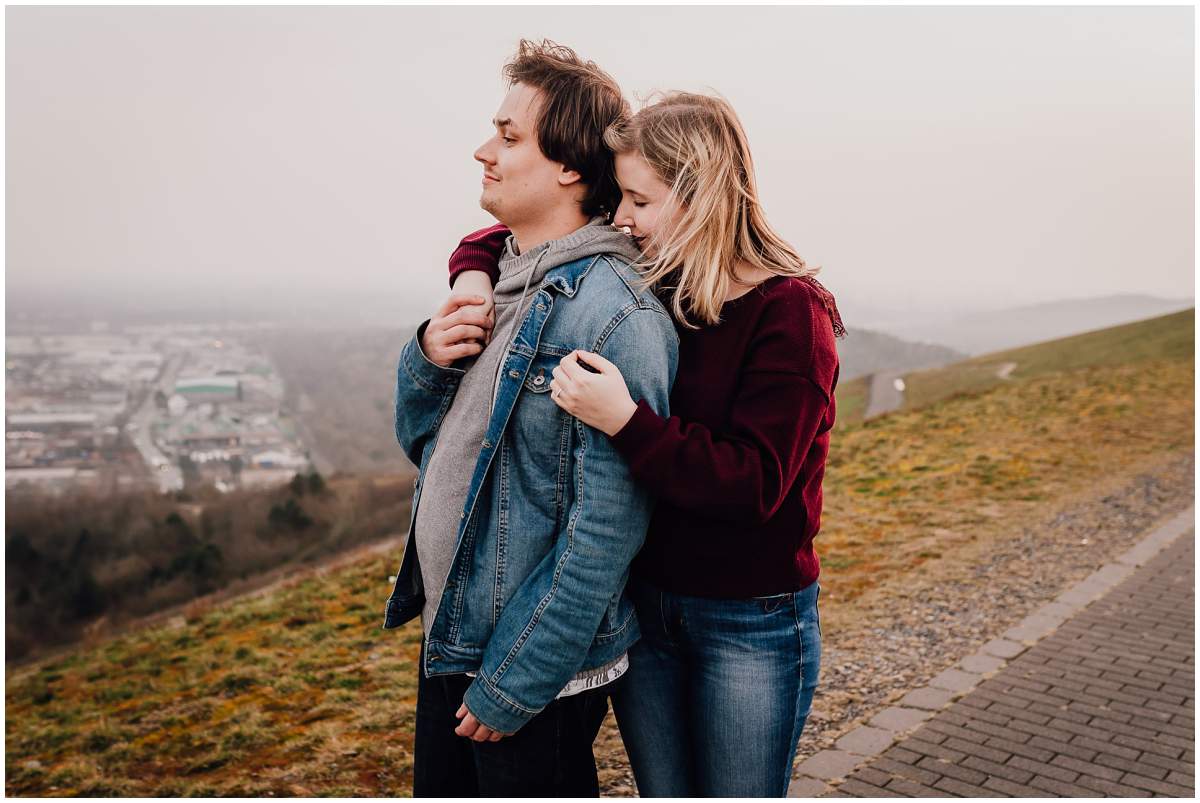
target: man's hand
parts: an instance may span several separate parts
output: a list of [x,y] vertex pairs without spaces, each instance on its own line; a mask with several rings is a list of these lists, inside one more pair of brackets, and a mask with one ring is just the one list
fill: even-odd
[[448,298],[431,319],[421,340],[421,349],[430,361],[442,367],[449,367],[455,360],[479,354],[490,335],[492,320],[485,308],[487,301],[483,296],[455,293]]
[[487,741],[494,742],[498,741],[506,735],[492,730],[478,721],[463,702],[455,716],[462,720],[454,732],[458,735],[469,738],[477,742],[483,742]]

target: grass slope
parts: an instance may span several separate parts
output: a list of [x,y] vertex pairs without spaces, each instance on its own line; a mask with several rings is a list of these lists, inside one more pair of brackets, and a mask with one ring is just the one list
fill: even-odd
[[[375,559],[286,586],[273,595],[196,611],[176,627],[145,630],[9,675],[6,686],[6,793],[12,795],[405,795],[410,792],[416,661],[421,633],[416,621],[396,631],[380,630],[388,575],[399,564],[392,558]],[[822,563],[823,615],[828,623],[851,617],[866,591],[899,586],[919,572],[936,571],[938,560],[990,539],[1005,538],[1049,501],[1086,490],[1099,479],[1136,471],[1152,460],[1193,449],[1193,346],[1190,313],[1117,329],[1006,353],[1025,369],[981,392],[967,392],[962,382],[943,382],[947,399],[923,409],[904,410],[864,423],[838,425],[825,481],[824,525],[817,544]]]

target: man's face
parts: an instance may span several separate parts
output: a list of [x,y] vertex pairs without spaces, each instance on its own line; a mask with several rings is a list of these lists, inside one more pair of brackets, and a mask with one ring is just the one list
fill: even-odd
[[547,158],[540,149],[537,141],[536,126],[543,98],[540,90],[518,82],[509,90],[494,118],[495,133],[474,152],[474,158],[484,166],[480,206],[510,228],[543,218],[550,208],[574,198],[572,191],[580,178],[578,174]]

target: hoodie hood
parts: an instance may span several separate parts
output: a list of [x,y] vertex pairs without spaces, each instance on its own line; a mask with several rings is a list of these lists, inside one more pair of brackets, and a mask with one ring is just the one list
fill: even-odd
[[494,289],[496,304],[504,304],[523,298],[528,287],[538,285],[549,270],[582,258],[606,253],[616,255],[632,263],[641,257],[641,253],[632,239],[620,230],[607,223],[603,217],[594,217],[584,226],[565,236],[539,245],[520,254],[516,253],[515,237],[510,234],[505,241],[505,247],[499,261],[500,278]]

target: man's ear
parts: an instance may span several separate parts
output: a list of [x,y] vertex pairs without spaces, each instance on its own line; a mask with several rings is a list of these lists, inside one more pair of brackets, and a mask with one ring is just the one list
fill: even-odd
[[558,178],[558,183],[564,187],[579,183],[582,179],[581,175],[578,171],[566,168],[565,166],[561,166]]

